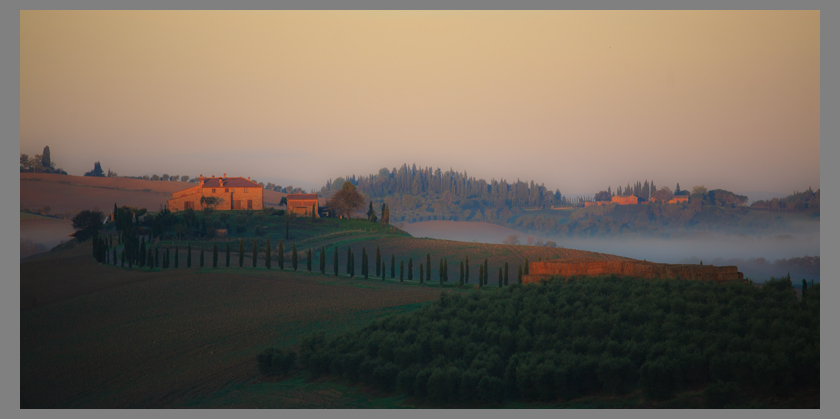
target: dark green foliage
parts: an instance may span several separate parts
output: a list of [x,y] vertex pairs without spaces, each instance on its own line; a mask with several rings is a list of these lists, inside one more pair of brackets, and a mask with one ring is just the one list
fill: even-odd
[[440,285],[443,285],[444,279],[444,271],[443,258],[441,258],[439,265],[439,281]]
[[424,270],[424,265],[421,261],[419,268],[419,276],[420,284],[422,285],[424,282],[425,275]]
[[256,268],[258,255],[258,251],[256,239],[254,239],[252,243],[252,268]]
[[[157,247],[155,248],[154,263],[154,267],[156,268],[160,267],[159,250],[159,248]],[[203,257],[202,259],[202,267],[203,265]]]
[[242,238],[240,238],[239,243],[238,254],[239,252],[239,267],[242,268],[244,263],[244,242]]
[[469,269],[470,271],[469,262],[469,256],[467,255],[465,256],[464,269],[464,283],[469,283]]
[[479,284],[478,282],[479,287],[482,287],[484,282],[483,280],[484,276],[484,270],[483,265],[479,264]]
[[320,273],[325,274],[326,263],[326,259],[325,246],[322,245],[322,248],[320,252],[319,263]]
[[504,277],[503,275],[504,281],[504,285],[507,286],[509,282],[509,266],[507,260],[504,265]]
[[76,215],[72,220],[72,226],[76,231],[74,237],[79,241],[83,241],[95,235],[95,234],[101,227],[105,216],[99,211],[83,210]]
[[464,264],[463,260],[460,264],[459,285],[461,288],[464,284]]
[[483,273],[484,271],[483,281],[484,285],[488,285],[489,272],[488,265],[488,259],[485,259],[483,269],[484,267]]
[[[213,248],[213,268],[217,268],[218,262],[218,248],[217,244],[214,243]],[[167,252],[168,254],[168,250],[167,248]]]
[[526,257],[524,265],[524,275],[529,275],[529,261],[527,257]]
[[499,267],[498,276],[498,285],[500,289],[503,285],[503,272],[502,267]]
[[400,262],[400,274],[399,276],[400,282],[403,282],[404,274],[404,262],[402,259]]
[[367,258],[366,248],[363,247],[362,251],[361,270],[361,274],[363,275],[365,279],[368,279],[368,256]]
[[338,250],[337,246],[334,246],[334,275],[337,276],[339,275],[339,263]]
[[260,373],[264,375],[271,376],[287,375],[297,356],[295,352],[290,351],[285,353],[281,350],[273,347],[268,348],[257,356],[258,366]]
[[426,276],[425,280],[428,282],[431,278],[431,267],[430,263],[431,263],[430,253],[427,253],[426,258]]
[[381,280],[384,281],[386,276],[385,262],[383,260],[381,268]]
[[518,272],[517,276],[518,284],[522,284],[522,281],[523,271],[521,263],[518,268]]
[[265,253],[265,267],[270,270],[271,264],[271,255],[270,238],[268,237],[266,238]]
[[[147,253],[147,260],[146,264],[149,268],[150,269],[154,268],[154,264],[153,255],[150,247]],[[114,263],[116,266],[116,250],[114,247],[113,252],[113,257]]]
[[230,267],[230,256],[231,252],[230,248],[230,244],[228,241],[226,244],[226,252],[225,263],[225,267],[228,268]]
[[284,246],[283,245],[282,240],[278,240],[278,266],[280,270],[283,270],[285,266]]
[[[515,284],[488,292],[442,294],[439,300],[412,313],[387,317],[356,331],[328,338],[322,334],[305,338],[301,347],[301,363],[315,375],[328,374],[367,384],[384,391],[396,390],[438,404],[495,405],[503,400],[540,401],[568,400],[595,394],[620,395],[637,391],[650,400],[666,400],[685,390],[702,389],[708,407],[722,407],[741,402],[745,393],[766,397],[785,396],[796,389],[820,387],[819,285],[809,287],[802,305],[790,289],[775,285],[759,287],[750,284],[616,278],[572,278],[568,280],[526,285]],[[499,267],[500,285],[505,271]],[[481,263],[480,276],[487,276]]]
[[380,265],[382,262],[381,258],[381,254],[379,245],[377,245],[376,250],[375,260],[376,268],[376,277],[380,276]]
[[392,253],[391,264],[391,278],[394,279],[395,277],[395,257]]

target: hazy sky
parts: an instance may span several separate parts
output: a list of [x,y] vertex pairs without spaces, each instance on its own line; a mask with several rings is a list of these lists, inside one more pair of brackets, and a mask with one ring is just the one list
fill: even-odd
[[407,163],[465,171],[475,177],[532,180],[567,194],[592,192],[650,178],[659,186],[690,188],[695,185],[733,190],[790,192],[820,185],[820,11],[739,12],[563,11],[283,11],[155,12],[23,11],[20,16],[20,151],[33,156],[49,144],[53,160],[71,174],[81,175],[97,161],[123,175],[157,174],[279,177],[320,184],[344,174],[368,174]]

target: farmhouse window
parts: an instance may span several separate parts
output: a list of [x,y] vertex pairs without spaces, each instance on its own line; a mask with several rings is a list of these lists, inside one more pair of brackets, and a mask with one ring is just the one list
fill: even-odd
[[248,193],[249,189],[248,188],[244,188],[244,193]]
[[214,188],[210,191],[213,193],[217,192],[216,191],[216,189]]
[[187,202],[184,202],[184,208],[187,209],[192,209],[193,207],[193,202],[189,201],[185,201]]

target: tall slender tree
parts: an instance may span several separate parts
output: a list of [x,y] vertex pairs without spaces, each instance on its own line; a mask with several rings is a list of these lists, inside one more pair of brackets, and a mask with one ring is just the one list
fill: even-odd
[[346,267],[346,272],[348,276],[352,276],[351,273],[352,255],[352,251],[350,247],[348,246],[347,250]]
[[187,261],[187,268],[191,268],[191,243],[188,242]]
[[[140,252],[139,267],[142,268],[145,266],[146,256],[146,249],[145,236],[141,239]],[[106,255],[105,255],[107,258],[107,241],[105,242],[106,250]]]
[[443,285],[444,281],[444,271],[443,258],[440,259],[439,268],[439,281],[440,285]]
[[448,262],[447,258],[444,258],[444,280],[445,282],[449,282],[448,279]]
[[367,259],[366,248],[363,247],[362,252],[361,268],[361,272],[362,276],[366,279],[368,279],[367,268]]
[[337,246],[334,246],[334,275],[337,277],[339,274],[339,263],[338,250]]
[[414,259],[410,258],[408,263],[408,267],[407,278],[409,281],[413,280],[413,260]]
[[464,273],[464,281],[465,283],[469,283],[469,256],[465,254]]
[[258,254],[257,242],[256,239],[253,239],[252,248],[252,268],[256,268],[257,264]]
[[217,244],[214,243],[213,248],[213,268],[217,268],[218,262],[218,248]]
[[292,256],[292,267],[294,271],[297,271],[298,267],[298,255],[296,247],[296,243],[293,243]]
[[381,280],[384,281],[386,276],[385,262],[383,260],[381,268]]
[[271,252],[270,241],[270,237],[266,237],[265,254],[265,267],[270,270],[271,264]]
[[159,259],[159,249],[157,246],[155,249],[155,257],[154,264],[155,268],[161,267],[160,266]]
[[[150,247],[148,252],[147,253],[147,261],[146,266],[148,266],[150,270],[154,268],[154,264],[153,255]],[[114,248],[113,251],[113,255],[114,265],[116,265],[116,248]]]
[[430,253],[427,253],[426,258],[426,281],[429,282],[431,278],[431,262]]
[[226,258],[225,267],[228,268],[230,267],[230,257],[231,255],[230,242],[226,242]]
[[350,261],[350,274],[351,278],[354,278],[355,276],[355,254],[351,252]]
[[392,253],[391,264],[391,277],[392,279],[395,278],[395,257]]
[[529,274],[529,261],[527,257],[526,257],[524,265],[524,274],[527,275]]
[[178,269],[179,265],[179,249],[177,245],[176,246],[174,252],[174,268],[177,269]]
[[285,261],[284,252],[284,247],[282,242],[283,241],[278,239],[278,262],[279,268],[280,270],[284,270]]
[[240,238],[239,243],[238,254],[239,252],[239,267],[242,268],[244,263],[244,242],[242,238]]
[[380,271],[381,255],[380,248],[378,244],[377,243],[376,249],[376,253],[375,257],[376,261],[376,276],[380,276]]

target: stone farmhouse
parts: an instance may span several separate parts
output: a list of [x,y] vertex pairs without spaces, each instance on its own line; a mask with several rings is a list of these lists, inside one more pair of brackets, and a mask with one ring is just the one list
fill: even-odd
[[220,210],[260,210],[264,209],[263,196],[263,187],[247,178],[237,177],[227,177],[225,172],[219,179],[214,176],[207,178],[200,175],[197,185],[187,189],[172,193],[172,198],[167,201],[168,209],[173,212],[182,211],[189,208],[196,210],[205,208],[201,203],[201,197],[217,197],[222,201],[214,208]]
[[319,200],[317,194],[288,194],[286,197],[286,205],[288,211],[298,216],[311,216],[314,207],[316,217],[320,217],[319,204]]
[[[675,196],[666,203],[669,204],[682,203],[686,203],[690,200],[688,195],[678,195],[676,196]],[[651,197],[651,202],[655,204],[656,200],[654,197]]]
[[612,196],[610,201],[585,202],[583,206],[587,207],[595,205],[606,205],[614,203],[620,205],[638,205],[638,197],[630,195],[632,196]]

